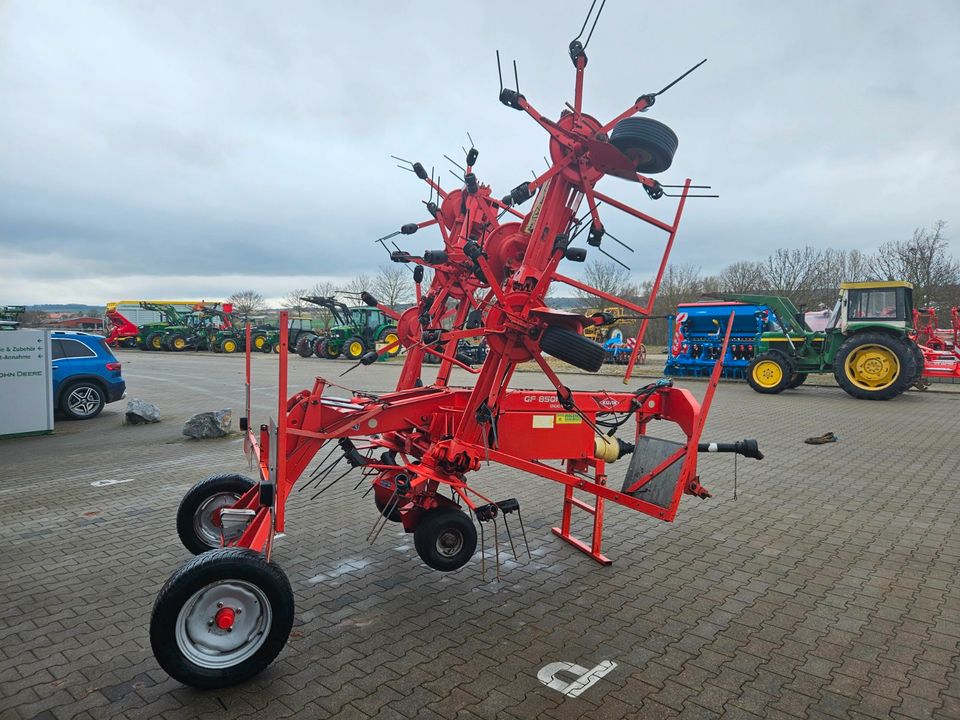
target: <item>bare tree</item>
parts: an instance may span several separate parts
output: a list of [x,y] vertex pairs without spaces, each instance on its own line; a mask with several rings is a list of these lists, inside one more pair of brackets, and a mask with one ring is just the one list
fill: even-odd
[[392,307],[410,302],[413,295],[413,280],[411,272],[404,266],[397,264],[379,266],[378,273],[373,279],[369,290],[380,302]]
[[[690,264],[670,265],[666,268],[653,308],[653,316],[674,314],[678,304],[697,300],[703,294],[703,283],[700,267]],[[645,345],[656,344],[665,342],[667,325],[661,318],[647,326]],[[653,279],[649,279],[641,284],[641,294],[648,299],[653,286]]]
[[365,291],[370,291],[372,284],[371,278],[365,274],[360,274],[350,279],[345,285],[341,286],[337,289],[337,293],[342,294],[348,297],[348,304],[355,304],[359,302],[359,295]]
[[[609,294],[621,297],[635,296],[637,291],[628,270],[613,262],[594,260],[585,267],[584,276],[584,282],[589,285]],[[593,294],[577,289],[577,295],[583,300],[595,303],[600,301]]]
[[871,267],[875,275],[882,279],[905,280],[914,285],[917,306],[929,304],[939,301],[938,294],[960,281],[960,265],[948,252],[948,241],[944,234],[946,222],[938,219],[931,230],[921,227],[914,230],[912,238],[907,241],[893,241],[883,244],[872,259]]
[[764,267],[763,263],[752,261],[739,261],[725,267],[717,278],[718,291],[729,293],[754,293],[763,291],[766,287],[764,276]]
[[251,290],[243,290],[235,293],[228,298],[228,301],[233,304],[234,312],[245,318],[264,311],[266,307],[264,297],[258,292]]
[[301,316],[309,305],[301,298],[309,293],[306,288],[298,288],[290,291],[281,301],[281,306],[288,309],[296,316]]

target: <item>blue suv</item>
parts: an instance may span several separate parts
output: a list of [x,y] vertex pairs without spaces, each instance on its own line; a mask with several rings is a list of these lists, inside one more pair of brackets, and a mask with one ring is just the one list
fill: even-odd
[[121,374],[121,365],[107,345],[104,337],[82,332],[56,331],[51,333],[52,368],[54,399],[54,407],[68,418],[78,420],[96,417],[107,403],[118,401],[124,397],[126,386]]

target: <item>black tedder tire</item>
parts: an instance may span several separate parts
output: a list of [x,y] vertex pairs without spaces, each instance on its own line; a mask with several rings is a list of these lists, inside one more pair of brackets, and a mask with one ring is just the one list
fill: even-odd
[[297,354],[304,358],[308,358],[312,356],[314,352],[314,343],[316,339],[316,335],[304,335],[297,339],[296,350]]
[[611,133],[610,142],[628,157],[634,164],[637,172],[644,174],[656,174],[669,169],[678,146],[678,137],[668,126],[654,119],[645,117],[631,117],[618,122]]
[[476,528],[468,516],[456,508],[441,506],[424,513],[414,532],[414,542],[417,553],[426,565],[438,571],[447,572],[457,570],[468,562],[476,550],[477,538]]
[[540,348],[545,352],[558,359],[588,372],[596,372],[602,367],[606,353],[602,346],[578,333],[567,328],[556,326],[549,326],[543,333],[540,339]]
[[755,357],[747,367],[747,377],[748,383],[752,389],[761,394],[778,394],[788,387],[795,374],[794,364],[787,356],[779,352],[771,351]]
[[798,373],[800,372],[794,374],[787,386],[787,389],[793,389],[801,386],[806,380],[809,374],[805,373]]
[[841,345],[834,358],[834,375],[841,388],[853,397],[860,399],[879,400],[889,400],[901,394],[917,380],[917,357],[910,347],[911,341],[888,333],[867,331],[848,337]]
[[257,483],[253,480],[237,473],[225,473],[211,476],[198,482],[184,495],[178,508],[176,521],[178,534],[185,548],[196,555],[221,547],[219,527],[212,517],[214,511],[225,506],[232,505],[246,492]]
[[153,652],[160,666],[173,678],[187,685],[203,689],[223,688],[243,682],[265,669],[282,650],[289,636],[294,616],[294,600],[289,581],[281,569],[257,553],[242,548],[223,548],[192,558],[169,578],[158,595],[150,618],[150,640]]

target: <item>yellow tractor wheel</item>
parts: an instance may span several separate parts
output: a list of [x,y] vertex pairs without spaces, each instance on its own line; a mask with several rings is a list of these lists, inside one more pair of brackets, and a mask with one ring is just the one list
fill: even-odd
[[221,343],[221,348],[224,353],[234,353],[238,350],[238,345],[236,341],[232,339],[226,339]]
[[261,350],[266,342],[266,337],[262,335],[257,335],[253,340],[254,349]]
[[791,363],[787,357],[777,352],[769,352],[758,356],[752,360],[747,369],[747,380],[752,389],[761,394],[777,394],[784,390],[789,384],[795,373]]
[[162,350],[162,338],[160,334],[156,334],[150,337],[149,341],[151,349],[157,351]]
[[388,346],[394,343],[399,343],[387,353],[389,357],[393,357],[399,354],[400,351],[399,338],[396,332],[390,331],[382,335],[381,341]]
[[884,332],[866,331],[849,336],[839,348],[834,358],[834,374],[838,383],[848,394],[859,399],[887,400],[899,395],[915,382],[917,357],[910,347],[911,340]]
[[179,351],[183,351],[186,347],[186,339],[181,336],[175,336],[172,341],[171,344],[174,350]]
[[354,338],[348,341],[344,349],[344,353],[347,358],[351,360],[357,360],[365,353],[365,346],[362,340],[358,338]]

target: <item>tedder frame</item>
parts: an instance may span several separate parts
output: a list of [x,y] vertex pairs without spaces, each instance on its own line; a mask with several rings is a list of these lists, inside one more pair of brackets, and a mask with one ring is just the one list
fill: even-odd
[[[717,363],[701,405],[690,392],[664,379],[627,392],[571,391],[545,356],[549,355],[592,373],[603,365],[604,348],[583,336],[583,327],[611,322],[608,314],[581,315],[553,310],[544,302],[551,284],[558,280],[644,317],[624,381],[629,379],[692,186],[689,178],[680,186],[663,185],[649,176],[669,169],[678,141],[667,125],[637,115],[648,110],[661,92],[644,95],[611,120],[602,122],[582,111],[586,51],[578,36],[568,48],[575,70],[573,101],[556,121],[542,114],[517,90],[501,88],[500,102],[530,117],[549,134],[550,169],[498,200],[474,173],[478,150],[467,150],[462,187],[448,191],[419,163],[406,163],[429,186],[428,221],[407,224],[391,237],[437,226],[444,248],[415,254],[393,247],[391,260],[413,266],[417,303],[399,314],[364,292],[362,300],[397,320],[398,340],[359,359],[366,366],[401,346],[406,353],[395,391],[380,394],[351,390],[319,376],[311,387],[285,397],[288,379],[287,314],[281,316],[277,418],[255,427],[250,421],[248,351],[245,448],[260,476],[214,475],[198,483],[185,496],[176,515],[180,538],[198,556],[181,567],[160,590],[151,619],[151,643],[160,665],[175,678],[197,687],[217,687],[238,683],[265,668],[283,648],[293,621],[293,595],[287,578],[272,560],[275,536],[285,531],[287,499],[320,450],[331,447],[305,483],[322,482],[341,461],[369,478],[378,515],[367,540],[373,542],[387,522],[394,521],[413,534],[416,551],[425,564],[440,571],[454,571],[469,563],[477,548],[477,528],[492,522],[499,578],[498,519],[521,511],[517,498],[495,500],[480,492],[468,477],[487,463],[498,463],[562,485],[562,510],[555,534],[599,563],[610,564],[602,549],[605,502],[612,502],[668,522],[674,520],[683,494],[708,497],[696,471],[698,451],[730,452],[761,459],[755,440],[723,444],[702,442],[703,430],[722,367]],[[557,271],[561,261],[583,262],[588,250],[571,244],[585,230],[588,246],[599,249],[606,234],[599,206],[617,209],[667,234],[650,298],[644,306],[592,287]],[[632,182],[654,201],[668,195],[664,188],[681,187],[672,221],[662,221],[594,188],[607,174]],[[518,364],[533,361],[554,387],[551,391],[509,388]],[[456,347],[462,339],[485,337],[490,349],[481,368],[475,370],[456,359]],[[574,508],[592,515],[591,537],[581,540],[570,532]],[[625,455],[632,455],[622,483],[610,485],[607,466]],[[421,367],[426,353],[441,359],[434,382],[424,384]],[[472,387],[450,385],[455,366],[475,375]],[[648,429],[672,425],[674,440],[652,436]],[[434,270],[428,289],[422,289],[424,266]],[[632,419],[634,427],[624,440],[616,432]],[[516,208],[534,199],[526,214]]]

